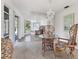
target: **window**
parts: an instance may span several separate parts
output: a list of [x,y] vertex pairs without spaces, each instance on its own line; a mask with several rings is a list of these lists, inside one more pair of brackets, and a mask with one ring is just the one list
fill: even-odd
[[4,35],[5,39],[7,37],[9,37],[9,8],[4,5],[4,18],[5,30]]
[[31,23],[31,22],[27,20],[25,20],[24,23],[24,33],[26,33],[30,31],[31,29],[31,25],[30,27]]

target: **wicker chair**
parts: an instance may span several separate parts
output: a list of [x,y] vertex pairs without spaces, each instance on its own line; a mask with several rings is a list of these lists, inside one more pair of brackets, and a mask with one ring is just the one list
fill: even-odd
[[70,35],[70,39],[71,39],[68,44],[68,46],[70,50],[70,54],[72,57],[74,59],[74,53],[76,44],[77,45],[76,41],[77,37],[76,39],[77,36],[78,24],[73,25],[70,29],[69,33]]
[[[76,38],[77,34],[78,24],[74,24],[70,29],[69,33],[70,35],[70,39],[60,38],[59,37],[57,43],[54,44],[54,51],[56,56],[56,53],[59,53],[66,52],[66,48],[69,48],[70,50],[70,55],[72,55],[74,50],[75,50],[76,42]],[[63,42],[62,40],[69,41],[67,42]],[[62,46],[62,47],[61,48],[61,46]]]
[[12,59],[13,51],[13,46],[11,41],[12,40],[8,38],[4,39],[6,38],[1,38],[1,59]]
[[53,41],[54,35],[53,36],[54,28],[52,25],[48,25],[44,27],[46,28],[43,29],[43,34],[44,38],[42,38],[42,49],[44,53],[44,55],[46,51],[54,49],[53,48],[53,43],[54,39]]

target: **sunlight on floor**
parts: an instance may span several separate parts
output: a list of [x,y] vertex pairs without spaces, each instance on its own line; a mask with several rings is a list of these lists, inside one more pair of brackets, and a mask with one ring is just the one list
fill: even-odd
[[25,36],[25,41],[27,42],[31,41],[31,36],[27,36],[26,38]]

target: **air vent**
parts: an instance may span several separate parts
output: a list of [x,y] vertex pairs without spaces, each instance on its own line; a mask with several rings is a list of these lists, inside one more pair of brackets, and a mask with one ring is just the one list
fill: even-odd
[[70,6],[65,6],[64,9],[68,8]]
[[19,17],[17,16],[15,15],[15,17]]

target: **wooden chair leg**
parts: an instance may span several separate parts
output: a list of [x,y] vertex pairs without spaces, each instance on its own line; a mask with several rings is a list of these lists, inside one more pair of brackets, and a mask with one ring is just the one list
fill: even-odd
[[46,51],[45,47],[45,43],[43,41],[42,46],[42,51],[43,57],[45,54],[45,49]]
[[73,53],[75,49],[73,46],[71,49],[70,47],[70,51],[71,59],[74,59],[74,53]]

